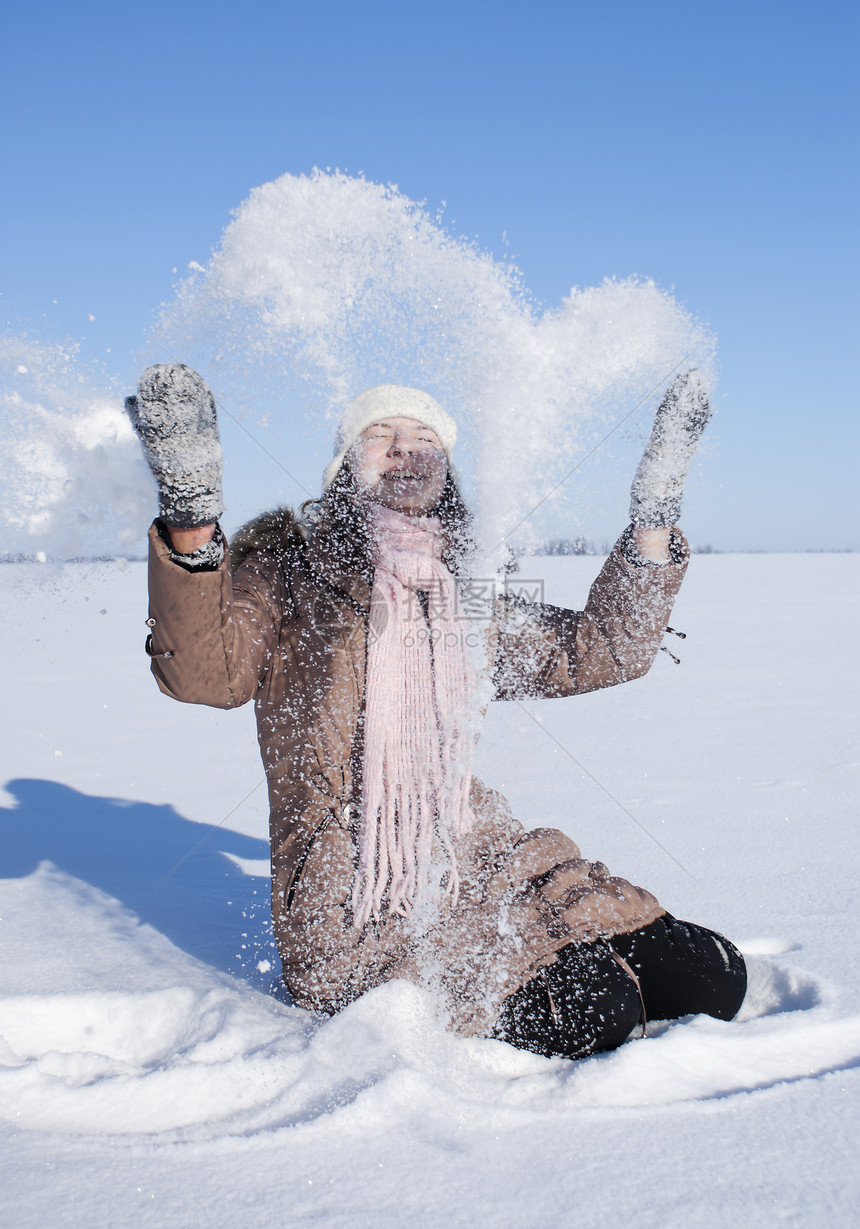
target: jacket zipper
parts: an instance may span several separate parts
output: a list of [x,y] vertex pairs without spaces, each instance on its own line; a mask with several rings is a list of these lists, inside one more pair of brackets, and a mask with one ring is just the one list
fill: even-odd
[[319,836],[325,831],[335,812],[329,811],[326,817],[314,831],[297,866],[296,870],[286,895],[284,909],[285,913],[289,911],[296,891],[301,881],[305,867],[311,851]]

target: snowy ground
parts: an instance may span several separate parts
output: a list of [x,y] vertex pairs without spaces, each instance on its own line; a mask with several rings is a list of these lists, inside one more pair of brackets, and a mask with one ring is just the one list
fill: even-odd
[[[250,711],[224,714],[180,706],[158,695],[142,654],[145,575],[143,565],[0,566],[5,708],[0,773],[6,791],[0,816],[0,1157],[4,1225],[17,1226],[332,1226],[581,1224],[589,1226],[854,1225],[860,1194],[857,1165],[860,1016],[856,821],[859,556],[697,556],[671,621],[689,636],[671,644],[682,666],[662,655],[645,681],[576,700],[493,706],[479,751],[479,774],[506,792],[524,823],[565,827],[591,856],[652,889],[672,912],[723,930],[748,953],[753,983],[740,1020],[727,1024],[701,1018],[655,1027],[651,1038],[577,1064],[543,1060],[498,1043],[446,1036],[424,994],[399,982],[377,990],[331,1021],[318,1021],[274,996],[276,962],[267,931],[266,814]],[[522,575],[545,577],[548,600],[580,605],[598,563],[585,558],[528,560]]]

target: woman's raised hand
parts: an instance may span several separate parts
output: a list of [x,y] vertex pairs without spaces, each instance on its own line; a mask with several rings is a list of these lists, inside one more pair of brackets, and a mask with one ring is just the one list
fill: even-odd
[[223,511],[222,488],[222,456],[214,399],[204,380],[191,369],[179,363],[153,365],[142,374],[136,395],[126,398],[125,407],[132,424],[142,443],[144,454],[158,485],[160,517],[172,532],[175,548],[183,550],[176,538],[207,540],[212,537],[213,527]]
[[707,387],[699,372],[694,369],[678,376],[668,389],[656,413],[651,435],[633,481],[631,490],[630,519],[635,527],[656,528],[672,526],[678,523],[686,478],[696,447],[711,415]]

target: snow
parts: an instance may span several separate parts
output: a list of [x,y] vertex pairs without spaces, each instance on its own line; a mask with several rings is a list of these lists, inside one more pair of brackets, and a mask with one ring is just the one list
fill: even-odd
[[154,484],[126,415],[118,389],[106,377],[81,363],[74,345],[45,343],[25,336],[0,336],[0,467],[4,476],[0,491],[0,524],[3,556],[30,555],[56,559],[119,553],[141,553],[141,527],[155,511]]
[[[162,313],[152,344],[207,373],[225,403],[267,409],[267,447],[289,458],[300,415],[328,424],[327,438],[346,403],[364,389],[386,382],[430,391],[457,420],[470,467],[463,475],[469,504],[477,511],[481,539],[489,554],[530,515],[536,503],[611,429],[660,390],[677,371],[699,366],[713,380],[714,336],[668,293],[647,279],[605,280],[600,286],[573,289],[557,308],[533,302],[516,265],[452,234],[442,220],[395,189],[341,173],[315,171],[309,175],[284,175],[255,189],[236,211],[205,269],[197,266]],[[512,423],[517,429],[517,449],[509,448]]]
[[[141,564],[10,564],[0,568],[5,669],[0,856],[0,1140],[5,1222],[11,1226],[434,1225],[528,1226],[547,1223],[662,1226],[854,1224],[860,1188],[856,1166],[860,1032],[856,843],[858,559],[853,555],[713,556],[695,557],[671,621],[688,635],[639,682],[576,699],[493,705],[478,750],[478,774],[507,794],[524,823],[562,826],[594,857],[655,891],[671,911],[722,931],[741,945],[751,965],[750,992],[737,1022],[696,1019],[652,1025],[648,1038],[578,1063],[542,1059],[494,1041],[460,1040],[443,1031],[431,997],[404,983],[382,986],[329,1021],[297,1010],[278,991],[267,915],[266,808],[250,710],[222,713],[175,704],[156,692],[143,653],[146,572]],[[522,576],[544,580],[547,600],[579,606],[598,565],[592,558],[540,558],[525,561]]]
[[[494,572],[507,535],[539,541],[554,489],[576,470],[575,508],[589,511],[588,534],[594,533],[594,509],[606,499],[607,476],[599,467],[618,449],[633,448],[615,472],[631,475],[649,425],[649,415],[674,373],[693,366],[713,376],[715,338],[670,294],[646,279],[612,280],[572,291],[559,305],[545,307],[531,299],[517,266],[452,233],[443,221],[395,189],[346,174],[285,175],[255,189],[236,211],[207,263],[192,262],[141,351],[139,371],[151,363],[180,361],[200,371],[218,399],[221,428],[246,435],[229,454],[226,476],[227,529],[233,529],[264,503],[313,497],[336,425],[345,404],[366,388],[387,382],[421,388],[436,396],[458,422],[462,441],[455,460]],[[0,336],[0,454],[5,479],[0,504],[3,551],[56,559],[117,553],[140,555],[141,529],[155,511],[154,487],[121,406],[134,389],[82,360],[76,346],[11,335]],[[235,462],[249,437],[256,442],[247,473]],[[273,463],[267,495],[260,488],[261,453]],[[510,448],[511,426],[516,427],[517,449]]]

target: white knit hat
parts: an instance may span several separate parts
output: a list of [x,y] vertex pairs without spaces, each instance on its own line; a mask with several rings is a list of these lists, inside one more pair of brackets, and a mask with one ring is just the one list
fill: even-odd
[[334,458],[323,473],[323,490],[327,489],[334,480],[345,457],[364,429],[373,423],[387,418],[400,417],[415,419],[435,431],[450,462],[457,435],[457,424],[434,398],[422,391],[397,385],[385,384],[368,389],[357,396],[346,409],[341,420],[336,438]]

